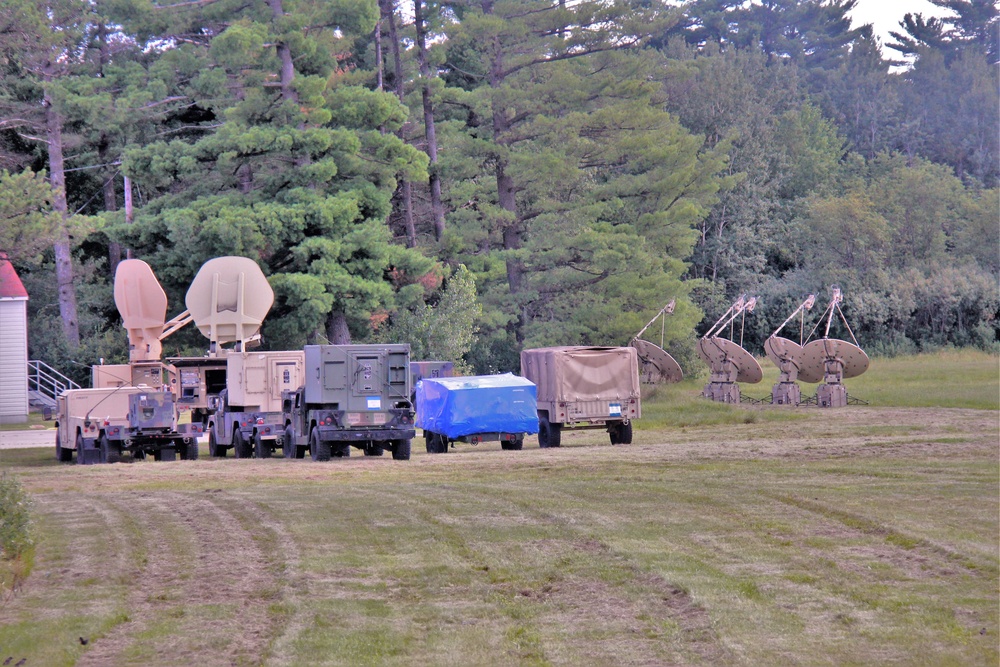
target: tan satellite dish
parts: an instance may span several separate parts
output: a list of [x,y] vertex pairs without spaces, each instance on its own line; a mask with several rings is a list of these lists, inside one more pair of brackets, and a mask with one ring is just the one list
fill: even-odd
[[764,345],[765,351],[768,357],[779,369],[784,370],[789,363],[798,366],[797,361],[801,355],[802,346],[791,340],[778,336],[772,336],[765,341]]
[[205,263],[195,277],[186,295],[186,305],[191,317],[202,334],[211,341],[213,348],[217,345],[238,342],[242,345],[255,337],[273,303],[274,297],[272,290],[259,266],[253,260],[243,257],[228,256],[215,258]]
[[829,364],[833,365],[834,371],[839,364],[842,379],[856,377],[862,374],[868,369],[870,362],[868,355],[857,346],[847,341],[836,339],[817,339],[803,346],[800,361],[799,379],[811,383],[818,383],[823,381]]
[[727,339],[714,336],[700,339],[698,343],[698,351],[700,356],[711,368],[714,373],[725,373],[735,371],[736,375],[731,381],[748,383],[752,384],[759,383],[763,378],[762,368],[753,356],[738,344]]
[[648,341],[640,339],[634,339],[630,342],[630,346],[636,349],[640,365],[640,376],[643,382],[654,384],[661,383],[673,383],[680,382],[683,378],[682,369],[673,357],[660,347]]
[[128,334],[130,350],[130,361],[146,361],[159,360],[162,352],[161,336],[166,321],[167,299],[166,295],[150,266],[142,260],[128,259],[119,263],[116,271],[114,285],[114,299]]

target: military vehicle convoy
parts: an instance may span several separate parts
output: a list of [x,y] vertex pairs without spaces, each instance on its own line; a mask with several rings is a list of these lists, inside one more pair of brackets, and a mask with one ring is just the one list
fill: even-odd
[[307,450],[314,461],[326,461],[332,457],[348,457],[352,447],[362,449],[366,456],[380,456],[388,449],[395,460],[409,460],[411,452],[411,440],[415,436],[408,343],[380,345],[307,345],[304,349],[305,383],[297,389],[283,392],[283,416],[285,424],[283,454],[287,458],[303,458]]
[[528,349],[521,351],[521,375],[537,386],[538,435],[539,447],[560,447],[563,429],[601,428],[608,430],[611,445],[632,443],[633,428],[632,421],[641,416],[640,392],[637,351],[632,347],[600,347],[571,346]]

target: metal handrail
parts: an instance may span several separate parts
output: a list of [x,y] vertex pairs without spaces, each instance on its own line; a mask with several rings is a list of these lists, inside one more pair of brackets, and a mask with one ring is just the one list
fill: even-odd
[[27,364],[28,368],[28,379],[29,389],[40,393],[53,399],[53,400],[63,392],[69,389],[81,389],[80,385],[44,362],[37,360],[29,360]]

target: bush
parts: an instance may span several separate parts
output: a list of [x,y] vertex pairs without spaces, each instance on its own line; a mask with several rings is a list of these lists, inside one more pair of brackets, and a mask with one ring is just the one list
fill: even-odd
[[18,480],[4,471],[0,479],[0,557],[9,560],[19,557],[33,544],[31,533],[31,521],[30,516],[31,502]]

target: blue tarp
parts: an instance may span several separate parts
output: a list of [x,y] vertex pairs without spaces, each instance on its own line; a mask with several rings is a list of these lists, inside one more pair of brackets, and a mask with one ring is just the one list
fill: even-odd
[[538,432],[536,389],[534,383],[509,373],[502,375],[425,379],[416,384],[416,427],[455,438],[474,434],[500,432],[533,434]]

